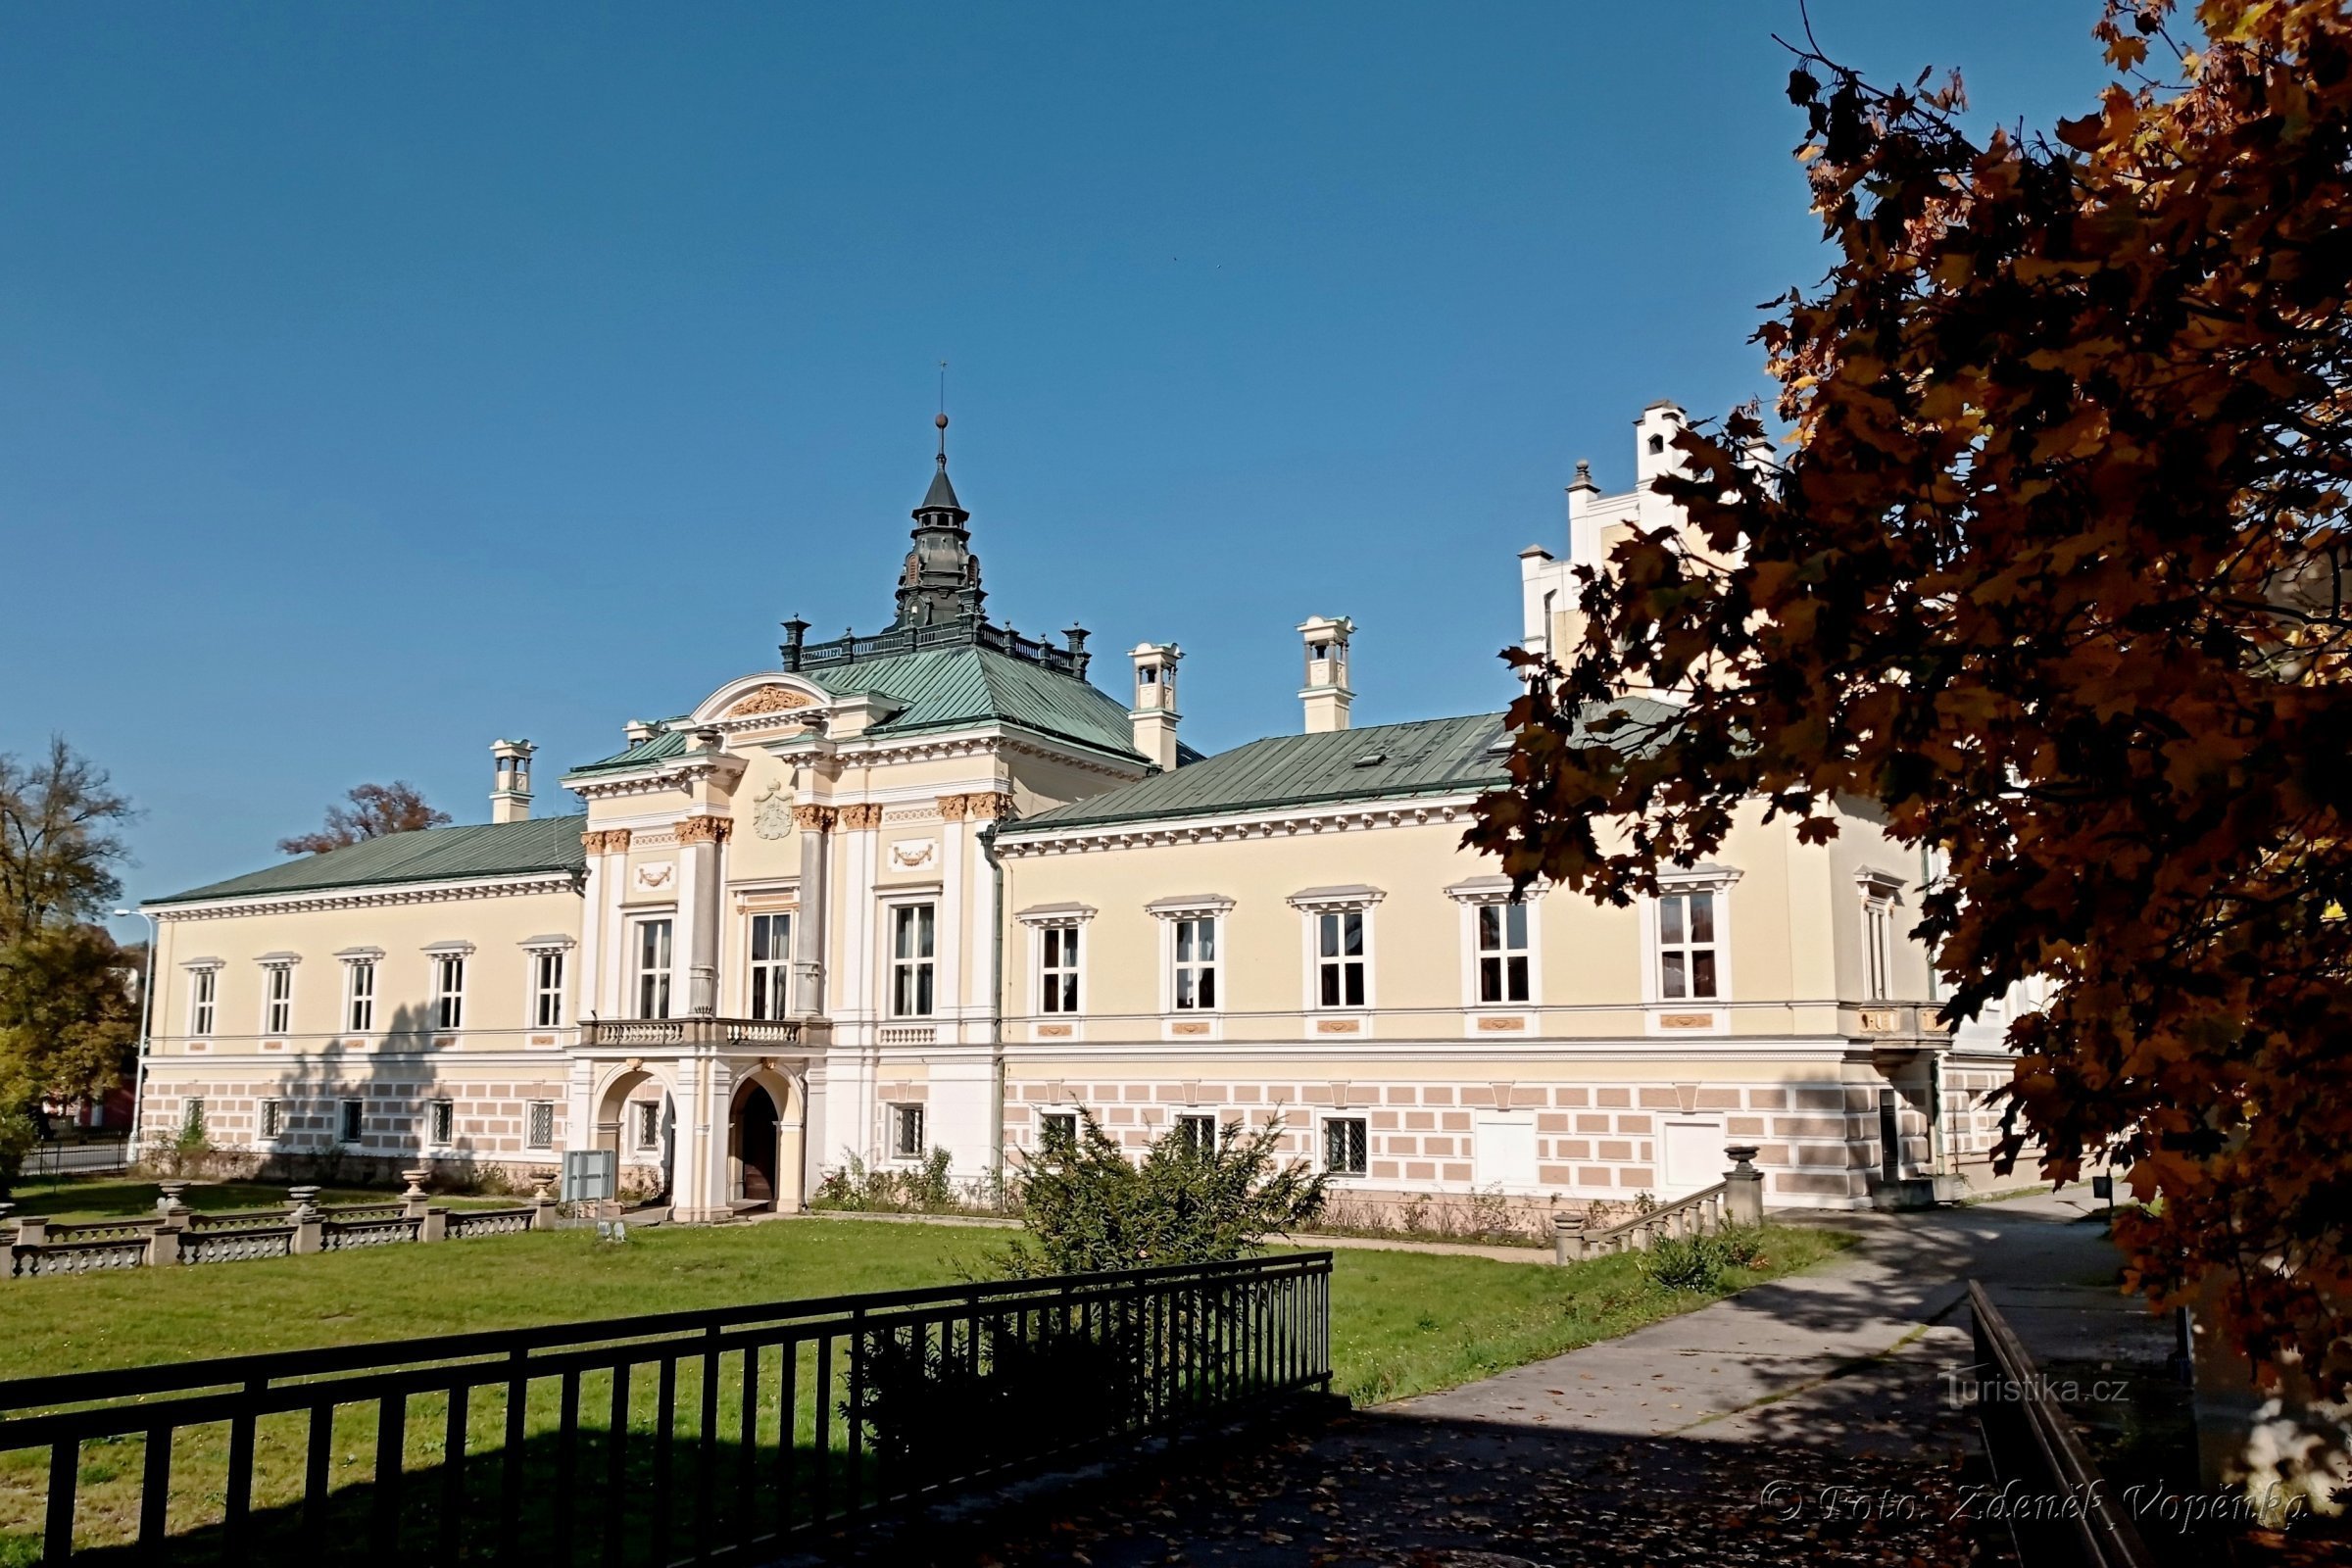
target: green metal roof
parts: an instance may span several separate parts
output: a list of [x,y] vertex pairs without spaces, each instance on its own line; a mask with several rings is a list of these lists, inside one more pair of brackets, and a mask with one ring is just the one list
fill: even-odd
[[266,869],[148,902],[156,905],[404,883],[457,880],[585,869],[581,834],[587,818],[577,814],[500,824],[438,827],[389,835],[326,853],[302,857]]
[[[1301,806],[1470,793],[1496,788],[1507,781],[1504,763],[1508,735],[1501,712],[1272,738],[1250,743],[1168,772],[1024,818],[1004,829],[1005,838],[1082,826],[1235,814]],[[1620,704],[1635,719],[1648,721],[1669,711],[1661,705],[1637,698]]]
[[[883,738],[997,722],[1009,723],[1139,763],[1126,708],[1090,683],[992,649],[964,645],[802,670],[797,676],[836,697],[869,692],[893,700],[898,710],[864,733]],[[682,755],[688,742],[683,731],[665,731],[614,755],[571,769],[565,780],[631,770]]]

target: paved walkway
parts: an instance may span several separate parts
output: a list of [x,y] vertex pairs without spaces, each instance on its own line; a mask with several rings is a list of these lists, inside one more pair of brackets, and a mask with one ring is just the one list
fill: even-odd
[[[2112,1279],[2113,1256],[2081,1192],[1903,1216],[1844,1216],[1863,1240],[1837,1263],[1629,1335],[1462,1388],[1352,1414],[1313,1438],[1211,1457],[1120,1506],[1090,1507],[1028,1538],[933,1561],[1137,1568],[1154,1564],[1230,1564],[1242,1568],[1565,1568],[1568,1564],[1957,1563],[1970,1560],[1975,1527],[1958,1518],[1973,1427],[1945,1398],[1945,1380],[1970,1358],[1962,1281],[1971,1275],[2013,1290]],[[918,1561],[898,1542],[895,1562]]]

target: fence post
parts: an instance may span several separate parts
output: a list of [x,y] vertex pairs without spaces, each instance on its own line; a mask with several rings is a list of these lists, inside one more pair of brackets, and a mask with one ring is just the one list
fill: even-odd
[[1759,1152],[1758,1146],[1727,1146],[1725,1153],[1735,1161],[1735,1167],[1726,1176],[1725,1221],[1730,1224],[1762,1225],[1764,1218],[1763,1176],[1751,1163]]
[[1554,1260],[1556,1264],[1566,1264],[1583,1260],[1586,1255],[1586,1236],[1587,1222],[1585,1217],[1556,1212],[1552,1217]]
[[533,1230],[549,1230],[554,1228],[556,1216],[556,1200],[551,1194],[548,1184],[542,1182],[535,1190],[530,1200],[532,1207],[529,1228]]
[[174,1214],[167,1212],[160,1218],[148,1238],[146,1263],[150,1266],[177,1264],[180,1260],[180,1241],[184,1231],[186,1210],[183,1206]]
[[417,1167],[400,1171],[401,1179],[408,1184],[402,1199],[405,1216],[412,1219],[422,1219],[427,1211],[427,1198],[422,1185],[432,1174],[429,1167]]
[[297,1254],[317,1253],[323,1250],[323,1217],[316,1202],[321,1188],[315,1185],[293,1186],[289,1191],[294,1234],[290,1241],[290,1252]]
[[449,1210],[445,1207],[434,1206],[424,1209],[416,1238],[420,1242],[438,1242],[446,1239]]

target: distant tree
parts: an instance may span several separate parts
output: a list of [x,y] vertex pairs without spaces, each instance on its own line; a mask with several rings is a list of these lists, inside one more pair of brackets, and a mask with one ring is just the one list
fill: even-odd
[[112,790],[107,774],[57,737],[42,757],[30,761],[0,754],[0,1192],[4,1194],[32,1136],[41,1100],[92,1099],[132,1070],[139,1020],[132,983],[134,961],[94,922],[122,895],[118,868],[126,852],[117,830],[134,814],[127,800]]
[[135,813],[126,799],[113,791],[107,772],[74,752],[63,736],[55,736],[44,755],[30,760],[0,753],[0,947],[13,942],[54,920],[93,919],[112,906],[122,891],[115,870],[126,853],[117,830]]
[[322,854],[379,837],[447,824],[453,820],[449,813],[430,808],[418,791],[403,780],[384,785],[369,783],[353,788],[346,797],[350,804],[329,807],[322,830],[282,839],[277,848],[288,855]]
[[[2161,1303],[2220,1287],[2216,1322],[2248,1346],[2264,1378],[2295,1363],[2331,1391],[2352,1378],[2352,27],[2341,0],[2202,0],[2191,36],[2174,36],[2169,0],[2115,1],[2096,30],[2120,78],[2089,113],[2039,137],[1966,128],[1958,87],[1877,88],[1809,49],[1788,81],[1833,270],[1760,330],[1793,437],[1785,466],[1755,458],[1764,428],[1752,413],[1679,440],[1683,472],[1655,480],[1689,525],[1632,536],[1582,586],[1583,639],[1552,662],[1525,654],[1510,787],[1483,799],[1471,837],[1521,879],[1542,875],[1621,905],[1720,846],[1743,802],[1794,819],[1803,841],[1833,837],[1838,799],[1869,801],[1898,841],[1930,847],[1948,863],[1917,925],[1950,984],[1944,1016],[1964,1020],[2031,976],[2052,982],[2049,1005],[2014,1018],[2004,1166],[2034,1149],[2049,1179],[2113,1159],[2147,1205],[2118,1223],[2133,1285]],[[1633,687],[1675,692],[1679,705],[1656,723],[1618,704]]]

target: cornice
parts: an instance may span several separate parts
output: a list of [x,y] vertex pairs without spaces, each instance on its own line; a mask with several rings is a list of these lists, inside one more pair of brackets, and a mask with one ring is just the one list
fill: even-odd
[[150,910],[160,922],[177,922],[251,915],[391,906],[563,892],[579,893],[574,872],[561,871],[506,878],[341,890],[327,889],[270,897],[255,897],[161,906]]
[[1452,824],[1469,820],[1473,794],[1453,797],[1309,808],[1291,810],[1156,822],[1086,825],[1059,832],[1041,827],[1007,828],[997,841],[997,854],[1009,858],[1199,843],[1277,838],[1370,829]]

